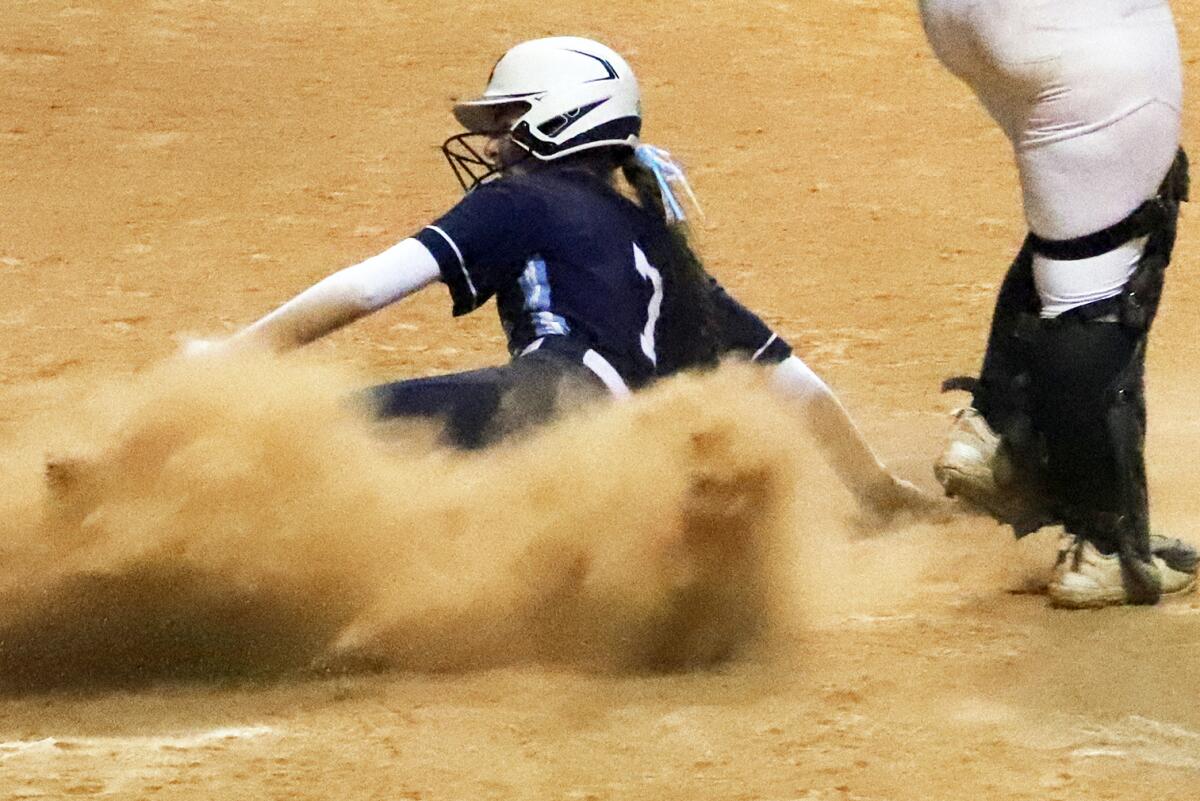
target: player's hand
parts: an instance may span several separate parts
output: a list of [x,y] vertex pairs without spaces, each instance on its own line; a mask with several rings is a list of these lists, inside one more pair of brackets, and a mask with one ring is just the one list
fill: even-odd
[[888,525],[903,522],[945,522],[955,515],[954,506],[947,499],[938,497],[919,488],[910,482],[895,476],[889,476],[887,480],[874,487],[860,499],[863,511],[872,517],[877,524]]

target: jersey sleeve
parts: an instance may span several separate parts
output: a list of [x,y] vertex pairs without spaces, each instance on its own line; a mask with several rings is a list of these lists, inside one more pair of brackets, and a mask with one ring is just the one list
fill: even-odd
[[505,283],[512,280],[523,269],[525,260],[536,251],[540,224],[545,218],[539,197],[526,186],[516,181],[500,180],[476,188],[447,213],[414,235],[437,259],[442,280],[449,288],[455,317],[469,313],[484,303]]
[[713,302],[722,355],[733,353],[744,356],[754,362],[770,364],[782,362],[792,355],[792,348],[756,315],[731,296],[715,279],[710,278],[710,295]]

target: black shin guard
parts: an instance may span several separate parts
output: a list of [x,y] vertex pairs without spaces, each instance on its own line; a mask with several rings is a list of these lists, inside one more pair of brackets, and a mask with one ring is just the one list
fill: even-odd
[[997,488],[1004,492],[1010,512],[1018,507],[1024,510],[1021,514],[996,518],[1010,525],[1018,538],[1057,521],[1045,497],[1043,469],[1044,447],[1030,416],[1032,345],[1029,335],[1029,320],[1036,320],[1039,301],[1033,279],[1031,242],[1028,238],[1007,271],[999,291],[993,313],[984,359],[979,378],[959,377],[949,379],[942,384],[943,391],[964,390],[972,392],[972,405],[1000,438],[999,451],[993,466]]
[[1131,602],[1155,603],[1160,591],[1158,576],[1151,566],[1148,503],[1143,453],[1145,424],[1143,390],[1144,334],[1116,322],[1097,322],[1066,315],[1058,319],[1042,321],[1034,340],[1032,418],[1046,445],[1046,487],[1067,530],[1092,542],[1103,552],[1120,554]]
[[1027,404],[1029,352],[1027,344],[1019,337],[1022,321],[1039,310],[1039,301],[1032,274],[1032,247],[1027,239],[1008,269],[997,296],[979,380],[965,387],[972,391],[972,404],[996,432],[1003,432],[1015,423],[1019,425]]
[[1122,513],[1117,522],[1118,546],[1131,601],[1138,603],[1156,603],[1161,593],[1161,581],[1158,571],[1152,568],[1148,495],[1144,458],[1144,444],[1146,419],[1143,384],[1145,336],[1141,336],[1127,371],[1121,377],[1111,399],[1105,422],[1113,450],[1113,461],[1119,480],[1120,501]]

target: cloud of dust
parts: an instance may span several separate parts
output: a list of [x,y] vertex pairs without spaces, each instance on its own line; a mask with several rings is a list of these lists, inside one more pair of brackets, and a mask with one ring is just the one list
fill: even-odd
[[681,669],[726,658],[767,630],[786,604],[798,478],[796,423],[763,393],[745,391],[759,376],[747,367],[672,380],[625,403],[597,407],[517,441],[476,454],[447,453],[423,427],[380,430],[351,400],[361,383],[354,375],[302,360],[246,355],[237,359],[167,362],[49,421],[32,422],[0,459],[6,469],[0,507],[0,687],[8,693],[57,687],[129,686],[166,678],[275,674],[318,667],[453,670],[538,660],[599,670]]
[[838,498],[834,485],[820,491],[811,485],[804,492],[829,493],[822,504],[807,503],[803,535],[796,542],[798,557],[794,587],[795,605],[801,609],[804,629],[832,627],[861,618],[920,615],[932,608],[992,605],[999,596],[1043,594],[1055,556],[1056,528],[1016,542],[1010,530],[983,516],[961,511],[947,521],[912,521],[898,525],[879,525],[858,519],[853,508]]
[[[1043,592],[1054,557],[1055,535],[1051,532],[1016,543],[1010,529],[945,499],[923,511],[892,510],[889,517],[859,507],[823,461],[810,452],[801,462],[804,484],[798,500],[800,508],[793,591],[795,604],[801,611],[802,631],[843,626],[848,622],[925,614],[932,602],[936,608],[992,603],[997,596]],[[941,495],[932,480],[932,452],[926,476],[907,476],[935,497]],[[896,433],[914,440],[908,447],[938,447],[914,431]],[[832,430],[818,434],[826,440],[840,432]]]

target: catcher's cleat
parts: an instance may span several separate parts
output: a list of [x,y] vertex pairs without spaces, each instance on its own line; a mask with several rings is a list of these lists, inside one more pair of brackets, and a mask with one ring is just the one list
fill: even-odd
[[934,465],[934,474],[948,496],[1013,527],[1018,536],[1022,536],[1052,522],[1043,504],[1028,491],[1023,491],[1017,484],[1015,472],[1002,446],[1001,439],[977,410],[970,406],[956,411],[945,449]]
[[996,484],[994,467],[1000,442],[999,436],[993,431],[980,413],[970,406],[956,411],[945,449],[934,465],[935,476],[950,497],[960,497],[986,507],[989,501],[1000,494]]
[[1156,592],[1147,594],[1144,588],[1134,587],[1127,569],[1117,554],[1103,554],[1093,544],[1082,538],[1064,532],[1048,590],[1051,604],[1057,607],[1075,609],[1094,608],[1135,603],[1153,603],[1160,595],[1182,594],[1194,589],[1196,582],[1196,551],[1180,541],[1158,536],[1152,537],[1152,545],[1157,545],[1150,562],[1137,565],[1139,575],[1153,577],[1157,585]]

